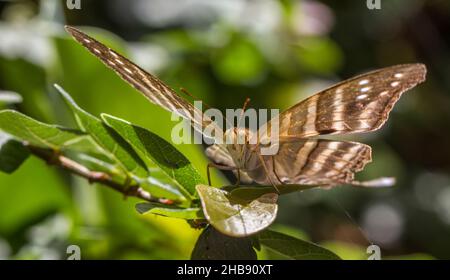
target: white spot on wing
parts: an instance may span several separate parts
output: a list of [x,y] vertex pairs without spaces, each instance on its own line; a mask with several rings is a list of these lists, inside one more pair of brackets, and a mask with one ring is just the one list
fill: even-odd
[[330,142],[328,143],[328,147],[326,148],[333,150],[338,150],[339,148],[339,146],[340,142],[336,142],[338,141],[334,142]]
[[87,39],[88,38],[83,38],[83,41],[87,43],[91,43],[91,40]]
[[359,81],[359,85],[364,85],[369,83],[369,80],[368,79],[364,79],[364,80]]
[[116,58],[120,58],[119,57],[114,51],[110,50],[110,52],[109,50],[110,54]]
[[370,87],[365,87],[360,90],[362,92],[366,92],[370,90],[372,88]]
[[310,100],[308,104],[307,109],[308,114],[306,116],[305,124],[303,129],[305,130],[309,129],[314,130],[316,129],[316,125],[315,124],[317,116],[317,102],[318,96],[316,95],[314,95]]
[[120,59],[116,58],[115,61],[121,65],[125,65],[124,64]]
[[340,170],[345,167],[345,162],[338,161],[337,160],[334,164],[336,168]]
[[395,78],[399,78],[403,77],[403,73],[396,73],[394,76]]
[[134,74],[133,73],[129,68],[125,67],[123,69],[130,74]]
[[363,94],[356,97],[358,98],[355,99],[360,100],[364,99],[369,96],[367,94]]
[[98,54],[101,54],[101,51],[99,49],[95,48],[93,48],[93,51]]
[[[344,119],[344,105],[342,101],[344,96],[342,88],[340,88],[336,93],[334,96],[333,101],[333,105],[334,103],[336,107],[334,108],[336,109],[335,114],[336,119]],[[342,122],[334,122],[332,125],[332,129],[339,130],[343,130],[344,128]]]
[[391,85],[393,87],[395,87],[399,85],[401,83],[398,81],[394,81],[396,82],[392,82]]

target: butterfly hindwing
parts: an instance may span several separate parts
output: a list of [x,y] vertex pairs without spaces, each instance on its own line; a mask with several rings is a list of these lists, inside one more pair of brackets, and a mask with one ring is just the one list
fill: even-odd
[[274,183],[277,185],[288,184],[336,185],[341,184],[352,183],[354,179],[354,173],[363,169],[365,165],[371,161],[371,150],[370,146],[356,142],[344,141],[336,141],[320,139],[301,139],[293,141],[280,141],[277,155],[258,155],[256,150],[253,156],[248,160],[245,170],[246,174],[259,184],[268,185]]

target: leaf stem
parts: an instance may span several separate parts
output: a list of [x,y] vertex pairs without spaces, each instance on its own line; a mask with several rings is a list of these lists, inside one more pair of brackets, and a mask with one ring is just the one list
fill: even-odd
[[142,188],[138,185],[134,185],[126,186],[112,180],[111,176],[108,173],[93,171],[73,160],[62,155],[55,151],[36,147],[31,145],[26,145],[32,154],[45,161],[49,164],[58,166],[65,170],[69,171],[71,173],[87,179],[91,183],[99,183],[123,194],[127,197],[130,196],[136,197],[146,201],[159,203],[167,205],[173,205],[174,201],[167,199],[154,197],[147,191]]

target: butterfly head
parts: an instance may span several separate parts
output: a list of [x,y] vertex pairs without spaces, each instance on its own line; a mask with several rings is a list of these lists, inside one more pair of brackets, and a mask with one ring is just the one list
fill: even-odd
[[249,130],[245,128],[240,128],[234,127],[227,130],[226,131],[224,135],[226,143],[226,144],[237,145],[245,145],[250,143],[250,139],[252,138],[252,132]]

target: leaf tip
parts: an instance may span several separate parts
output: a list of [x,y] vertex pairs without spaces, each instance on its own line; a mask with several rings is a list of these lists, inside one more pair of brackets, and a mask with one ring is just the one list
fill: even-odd
[[103,121],[109,125],[112,124],[109,122],[114,121],[116,121],[125,123],[131,125],[131,123],[127,121],[122,119],[106,113],[101,113],[100,115]]
[[59,85],[55,83],[55,84],[52,85],[55,87],[55,88],[63,98],[65,101],[69,101],[70,103],[75,104],[75,103],[71,96]]

